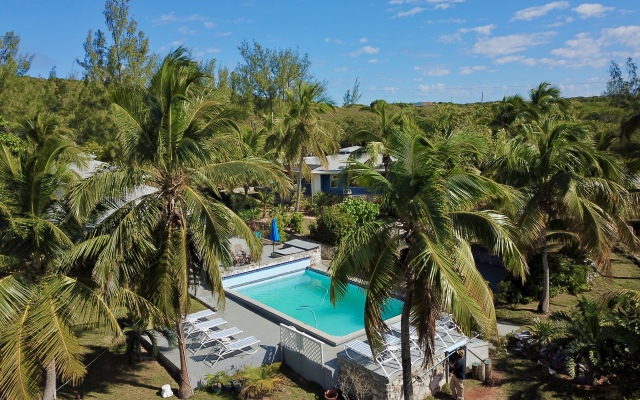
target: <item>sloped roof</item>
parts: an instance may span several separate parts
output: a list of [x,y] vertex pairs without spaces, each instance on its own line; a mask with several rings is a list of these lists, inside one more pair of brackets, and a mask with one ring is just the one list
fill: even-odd
[[[346,166],[348,160],[353,152],[361,148],[361,146],[351,146],[349,147],[341,148],[337,154],[327,156],[328,165],[326,169],[322,167],[319,157],[313,156],[304,158],[304,161],[311,170],[312,174],[333,174],[341,172]],[[379,154],[377,165],[379,170],[383,170],[382,161],[382,156]],[[370,159],[368,155],[364,155],[357,158],[359,162],[365,162]]]

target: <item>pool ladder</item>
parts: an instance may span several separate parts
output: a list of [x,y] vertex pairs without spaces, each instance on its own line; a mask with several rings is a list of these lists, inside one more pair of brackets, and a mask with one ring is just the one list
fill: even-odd
[[314,318],[315,323],[315,327],[317,330],[317,318],[315,312],[309,308],[315,307],[314,308],[322,305],[325,301],[328,293],[329,293],[328,289],[323,286],[320,284],[314,284],[314,286],[318,286],[325,290],[325,293],[321,302],[315,305],[301,305],[295,310],[305,310],[311,312]]

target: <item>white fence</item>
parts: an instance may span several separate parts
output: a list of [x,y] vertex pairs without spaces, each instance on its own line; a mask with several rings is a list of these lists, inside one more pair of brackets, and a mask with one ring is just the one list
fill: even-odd
[[323,344],[318,340],[287,325],[280,324],[280,341],[282,348],[282,352],[284,363],[306,380],[313,381],[324,387],[330,387],[332,382],[332,374],[324,368]]

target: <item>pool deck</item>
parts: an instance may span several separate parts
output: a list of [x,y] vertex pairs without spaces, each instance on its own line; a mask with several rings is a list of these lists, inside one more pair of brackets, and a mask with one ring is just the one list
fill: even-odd
[[[198,300],[206,306],[216,311],[215,315],[207,319],[222,318],[228,322],[225,328],[236,327],[243,331],[243,339],[252,336],[261,341],[259,347],[254,354],[232,353],[222,358],[212,368],[210,364],[212,357],[207,359],[207,365],[204,361],[212,346],[206,346],[195,354],[188,352],[189,370],[191,381],[194,388],[200,386],[205,378],[206,374],[212,374],[222,370],[230,373],[247,365],[262,365],[282,361],[282,351],[280,345],[280,321],[269,317],[263,313],[259,314],[247,308],[243,305],[227,296],[223,307],[219,307],[217,297],[213,296],[210,289],[202,284],[191,294]],[[323,367],[329,374],[323,372],[325,389],[335,386],[335,382],[327,381],[334,373],[337,368],[339,353],[341,357],[347,357],[342,344],[334,345],[324,342],[322,348],[324,363]],[[162,356],[172,368],[179,369],[179,353],[177,348],[169,348],[163,338],[159,340],[159,349]],[[380,366],[350,351],[354,355],[353,360],[380,376],[385,376]],[[269,246],[265,246],[265,250],[262,258],[263,262],[274,261]],[[325,273],[328,269],[328,262],[324,261],[311,268]],[[192,338],[187,340],[187,349],[200,345]],[[364,334],[352,337],[366,342],[366,336]],[[387,370],[394,369],[392,365],[385,365]],[[419,355],[412,350],[412,358]]]
[[[188,352],[190,378],[194,387],[199,386],[208,372],[212,374],[218,371],[233,371],[247,365],[256,365],[268,364],[282,360],[280,345],[280,323],[255,313],[229,298],[225,300],[224,308],[218,307],[218,299],[212,295],[211,290],[201,284],[193,294],[195,298],[208,307],[216,310],[216,314],[208,319],[222,318],[228,322],[225,328],[236,327],[243,331],[243,338],[253,336],[260,340],[260,347],[256,353],[248,355],[237,353],[230,354],[217,362],[213,368],[209,365],[212,359],[210,355],[206,365],[203,361],[212,346],[205,347],[194,355]],[[163,357],[172,364],[179,368],[179,353],[177,348],[169,348],[163,338],[159,340],[159,350]],[[343,346],[332,347],[326,343],[323,348],[325,367],[332,371],[335,370],[336,359],[337,353],[343,350]],[[270,246],[265,246],[263,261],[274,261],[270,256]],[[328,265],[323,263],[313,268],[323,272],[327,271]],[[195,345],[194,338],[190,338],[186,340],[188,349]],[[364,334],[360,339],[365,340]]]

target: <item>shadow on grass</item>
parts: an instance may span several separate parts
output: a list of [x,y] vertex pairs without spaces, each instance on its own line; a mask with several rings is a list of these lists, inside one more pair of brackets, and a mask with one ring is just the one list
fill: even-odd
[[[107,394],[111,393],[114,387],[124,385],[130,386],[134,388],[147,389],[157,391],[158,397],[160,392],[160,386],[147,384],[148,381],[142,372],[144,370],[146,361],[156,363],[153,359],[147,358],[138,364],[132,365],[127,364],[125,357],[114,349],[106,348],[102,346],[87,345],[85,355],[85,366],[89,363],[94,362],[86,368],[88,371],[82,383],[74,388],[71,383],[68,383],[61,388],[58,393],[59,398],[74,399],[78,393],[84,393],[84,397],[91,398],[90,393],[98,393]],[[164,382],[170,383],[173,387],[175,382]]]
[[501,371],[505,375],[499,382],[505,391],[508,399],[529,400],[552,399],[566,399],[570,400],[587,399],[599,399],[604,398],[606,392],[610,391],[612,387],[591,387],[579,385],[565,377],[558,375],[550,375],[547,367],[535,363],[529,360],[517,358],[508,355],[495,359],[494,364],[495,371]]

